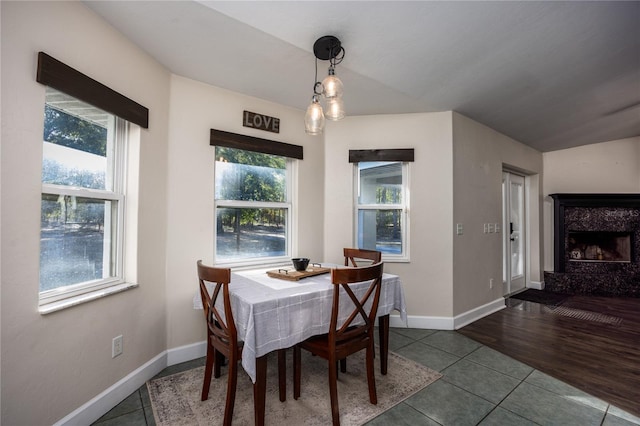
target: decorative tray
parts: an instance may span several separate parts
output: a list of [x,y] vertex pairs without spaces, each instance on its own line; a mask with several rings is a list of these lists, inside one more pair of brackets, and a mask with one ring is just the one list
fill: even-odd
[[283,268],[272,270],[266,272],[269,277],[293,281],[297,281],[304,278],[308,277],[327,273],[331,271],[331,268],[322,267],[318,264],[314,264],[307,267],[306,271],[298,271],[294,269],[290,268]]

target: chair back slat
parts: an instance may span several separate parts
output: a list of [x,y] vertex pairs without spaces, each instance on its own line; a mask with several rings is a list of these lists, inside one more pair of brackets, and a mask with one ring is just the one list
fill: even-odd
[[[229,268],[218,268],[206,266],[199,260],[197,264],[201,298],[207,323],[208,333],[209,336],[224,344],[237,341],[237,332],[231,306],[229,294],[229,286],[231,278],[231,272]],[[216,304],[221,292],[222,292],[223,312],[221,313]],[[216,284],[210,296],[205,282]]]
[[[354,248],[343,248],[344,260],[344,265],[356,267],[363,266],[362,260],[366,260],[368,265],[380,263],[382,258],[382,252],[375,250],[362,249]],[[357,263],[360,261],[360,265]]]
[[[368,336],[372,337],[372,331],[378,308],[383,270],[383,263],[379,263],[369,266],[345,269],[333,269],[331,273],[331,279],[334,286],[334,293],[329,338],[330,345],[335,345],[346,341],[362,339]],[[340,288],[344,291],[354,305],[353,310],[344,322],[338,326],[338,320],[340,308]],[[356,296],[349,284],[359,283],[367,281],[372,281],[361,299]],[[358,318],[362,318],[363,324],[354,324]],[[371,303],[367,313],[366,305],[371,299]]]

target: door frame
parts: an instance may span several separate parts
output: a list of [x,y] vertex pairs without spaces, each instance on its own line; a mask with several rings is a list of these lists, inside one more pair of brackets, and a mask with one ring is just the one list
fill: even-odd
[[[504,297],[524,291],[529,288],[529,269],[530,265],[529,252],[529,237],[528,233],[529,229],[529,181],[526,175],[504,167],[502,175],[502,185],[503,189],[502,202],[502,215],[503,237],[502,247],[503,293]],[[510,201],[510,181],[509,176],[516,176],[522,179],[522,219],[520,235],[522,242],[522,251],[521,255],[523,264],[522,276],[523,286],[515,290],[512,289],[511,280],[511,267],[510,226],[507,220],[507,208],[506,201]]]

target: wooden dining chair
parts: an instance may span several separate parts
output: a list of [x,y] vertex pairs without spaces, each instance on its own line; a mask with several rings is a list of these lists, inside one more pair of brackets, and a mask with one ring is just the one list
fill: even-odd
[[[381,262],[382,255],[381,251],[364,249],[352,248],[343,248],[344,256],[344,266],[351,266],[355,267],[362,266],[366,266],[361,264],[363,259],[369,262],[366,264],[373,264]],[[359,266],[358,263],[359,260],[361,263]]]
[[[294,346],[294,362],[293,366],[294,384],[294,399],[298,399],[300,395],[301,369],[301,349],[307,350],[313,354],[328,360],[328,376],[333,425],[340,425],[337,389],[338,361],[361,350],[366,350],[366,366],[369,396],[371,404],[377,404],[374,370],[374,324],[379,302],[383,270],[383,263],[378,263],[369,266],[345,269],[331,269],[331,280],[334,285],[333,290],[333,301],[329,331],[327,334],[312,337]],[[341,296],[353,302],[354,309],[346,320],[339,325],[338,314],[340,310]],[[372,280],[366,292],[360,299],[354,294],[350,284],[362,282]],[[371,300],[368,313],[364,306]]]
[[[231,425],[233,414],[237,384],[238,363],[242,358],[243,342],[238,341],[237,331],[232,311],[229,290],[229,286],[231,279],[231,270],[227,268],[218,268],[203,265],[201,260],[197,260],[197,267],[201,297],[207,328],[207,349],[204,378],[201,397],[202,402],[207,400],[212,376],[219,378],[221,374],[221,368],[226,357],[228,361],[228,380],[223,424],[226,426]],[[281,402],[286,400],[286,369],[285,365],[286,349],[278,350],[279,393]],[[223,316],[215,305],[221,291],[223,299]],[[209,282],[215,285],[211,296],[204,282]]]
[[[380,251],[374,250],[354,248],[343,248],[344,258],[344,266],[351,266],[356,267],[369,265],[381,262],[382,254]],[[340,360],[340,371],[344,373],[347,369],[346,358]]]
[[[224,357],[228,358],[228,380],[223,424],[226,426],[231,424],[233,414],[237,384],[237,377],[238,363],[241,358],[243,344],[237,340],[237,332],[231,306],[229,294],[229,286],[231,279],[231,270],[227,268],[216,268],[203,265],[201,260],[197,260],[197,267],[200,289],[200,293],[207,325],[207,349],[204,380],[202,389],[201,400],[208,400],[212,371],[215,378],[220,377]],[[224,304],[223,314],[222,316],[215,304],[221,290]],[[211,296],[204,282],[216,284]]]

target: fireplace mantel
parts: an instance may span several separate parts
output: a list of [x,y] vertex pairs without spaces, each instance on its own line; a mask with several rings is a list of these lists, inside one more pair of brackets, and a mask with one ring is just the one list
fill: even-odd
[[556,201],[554,205],[572,206],[591,207],[636,207],[640,206],[640,194],[634,193],[556,193],[548,195]]
[[565,272],[565,253],[564,240],[565,218],[565,208],[570,207],[627,207],[636,208],[640,207],[640,194],[632,193],[557,193],[549,195],[554,199],[554,272]]

